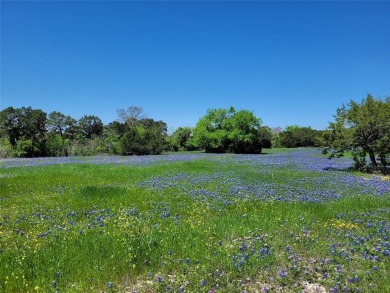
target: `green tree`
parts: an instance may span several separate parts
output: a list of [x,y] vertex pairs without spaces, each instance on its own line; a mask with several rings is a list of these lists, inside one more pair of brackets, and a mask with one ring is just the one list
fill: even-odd
[[64,115],[63,113],[55,111],[52,111],[48,116],[46,126],[49,133],[54,133],[59,134],[62,138],[66,132],[68,128],[74,126],[75,122],[75,121],[72,117]]
[[206,152],[212,152],[221,153],[225,152],[242,153],[260,153],[262,147],[260,141],[259,129],[262,121],[251,112],[246,110],[236,111],[232,106],[228,109],[211,109],[207,111],[206,115],[199,119],[193,131],[193,136],[189,142],[190,143],[200,148],[205,149]]
[[112,154],[121,154],[120,145],[120,141],[121,137],[125,134],[128,129],[128,127],[125,123],[117,122],[119,121],[114,121],[104,126],[103,133],[103,141],[104,147],[107,153]]
[[22,132],[20,123],[21,109],[16,109],[12,107],[8,107],[0,112],[0,132],[1,136],[7,138],[13,147],[14,145],[15,147],[18,141],[21,137],[22,136]]
[[192,136],[192,129],[189,127],[180,127],[174,131],[172,135],[172,140],[171,144],[177,147],[176,151],[177,150],[179,150],[184,151],[193,150],[193,146],[189,144],[188,143],[188,142]]
[[46,130],[46,123],[47,117],[46,113],[39,109],[33,109],[30,107],[17,108],[9,107],[0,112],[0,132],[2,136],[8,138],[12,146],[16,150],[17,156],[25,156],[27,157],[40,156],[44,155],[44,149],[43,147]]
[[264,148],[272,148],[273,133],[271,129],[270,128],[266,126],[263,126],[258,129],[258,131],[260,139],[260,143],[263,149]]
[[78,125],[80,129],[81,133],[85,138],[90,139],[96,137],[101,136],[103,132],[103,124],[100,118],[96,116],[92,115],[85,115],[78,121]]
[[326,147],[327,143],[329,140],[330,134],[331,136],[331,131],[328,129],[324,129],[326,130],[317,130],[317,136],[315,137],[316,145],[316,146],[321,147]]
[[48,116],[46,124],[47,131],[45,143],[45,152],[47,156],[67,156],[69,152],[70,143],[70,139],[76,139],[76,133],[80,131],[76,126],[76,120],[69,116],[67,116],[62,113],[57,111],[52,111]]
[[10,142],[8,138],[4,137],[0,137],[0,158],[3,158],[12,157],[13,153],[13,147]]
[[273,129],[272,130],[272,136],[271,143],[272,147],[274,147],[278,148],[282,147],[280,140],[280,133],[282,132],[282,128],[281,127],[277,127]]
[[54,133],[49,133],[46,138],[45,143],[45,151],[47,156],[67,156],[68,154],[68,149],[70,142],[68,139],[64,139],[60,134]]
[[154,155],[161,154],[166,148],[167,125],[161,121],[155,121],[152,119],[142,119],[137,122],[137,125],[133,126],[129,126],[128,130],[123,135],[120,140],[120,147],[122,155]]
[[205,149],[206,152],[219,153],[228,151],[230,142],[229,143],[228,136],[229,132],[226,126],[227,122],[231,116],[235,113],[235,109],[232,107],[228,109],[209,109],[205,116],[201,117],[197,123],[193,131],[193,138],[191,139],[191,143],[196,146],[202,149]]
[[228,131],[229,148],[229,152],[236,153],[261,153],[262,147],[261,143],[261,139],[259,131],[261,123],[261,120],[258,118],[251,112],[247,110],[241,110],[234,113],[227,121],[225,125]]
[[317,146],[317,140],[318,132],[310,127],[302,127],[294,125],[292,126],[287,126],[284,131],[279,134],[280,142],[281,146],[289,148],[300,147],[308,147]]
[[13,155],[17,157],[32,157],[34,153],[34,149],[32,140],[31,139],[27,139],[22,137],[22,138],[19,139],[16,145],[13,150]]
[[70,117],[68,118],[66,122],[66,128],[63,134],[63,138],[66,139],[74,140],[81,137],[81,130],[79,126],[78,121]]
[[[335,117],[335,121],[330,123],[329,128],[331,132],[328,139],[328,145],[332,150],[331,157],[338,155],[342,155],[345,150],[351,150],[353,154],[356,169],[363,170],[380,170],[385,173],[389,170],[387,168],[390,152],[390,98],[383,101],[379,99],[374,99],[371,95],[367,95],[367,98],[363,100],[360,104],[352,101],[346,106],[344,105],[338,109]],[[366,155],[370,161],[369,167],[366,162]],[[325,148],[325,153],[329,150]],[[377,163],[379,158],[380,164]]]
[[143,134],[145,142],[146,154],[161,154],[167,147],[166,143],[167,133],[167,124],[161,120],[157,121],[147,118],[139,120],[140,126],[144,128]]

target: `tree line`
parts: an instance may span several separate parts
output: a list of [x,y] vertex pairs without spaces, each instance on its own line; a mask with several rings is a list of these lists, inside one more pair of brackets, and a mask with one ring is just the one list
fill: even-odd
[[209,109],[205,116],[201,117],[195,127],[180,127],[168,136],[167,123],[147,118],[141,107],[132,106],[126,109],[117,109],[118,119],[106,125],[96,115],[85,115],[78,120],[55,110],[48,114],[41,110],[28,107],[17,108],[9,107],[0,112],[0,157],[7,157],[79,156],[104,154],[127,155],[139,155],[160,154],[164,151],[186,151],[201,150],[220,153],[228,152],[235,153],[261,153],[262,148],[283,147],[319,146],[321,142],[321,131],[314,130],[309,127],[289,126],[284,131],[274,130],[266,126],[262,126],[262,121],[251,112],[247,110],[236,111],[233,107],[226,109]]
[[60,112],[55,111],[48,114],[41,110],[28,107],[17,108],[9,107],[0,112],[0,157],[82,156],[103,154],[118,155],[143,155],[160,154],[165,151],[187,151],[200,150],[216,153],[261,153],[264,148],[279,147],[320,147],[332,157],[341,156],[346,151],[352,151],[356,169],[365,171],[376,170],[387,171],[390,151],[390,97],[384,100],[376,99],[369,95],[360,103],[352,102],[337,109],[334,122],[330,122],[328,129],[320,130],[295,125],[273,129],[262,125],[262,120],[247,110],[237,110],[232,107],[225,109],[209,109],[205,115],[199,119],[194,127],[180,127],[171,134],[167,134],[167,123],[146,117],[141,107],[134,106],[117,110],[118,119],[105,125],[100,118],[94,115],[85,115],[77,120]]

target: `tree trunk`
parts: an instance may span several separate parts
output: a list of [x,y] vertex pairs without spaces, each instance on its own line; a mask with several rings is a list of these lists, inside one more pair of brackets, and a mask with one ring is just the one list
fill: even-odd
[[369,153],[369,156],[373,166],[376,168],[378,167],[376,166],[378,166],[376,161],[375,154],[371,149],[368,153]]
[[382,168],[383,172],[382,172],[383,174],[387,174],[388,170],[387,169],[387,163],[386,156],[383,154],[382,153],[379,157],[380,160],[382,164]]

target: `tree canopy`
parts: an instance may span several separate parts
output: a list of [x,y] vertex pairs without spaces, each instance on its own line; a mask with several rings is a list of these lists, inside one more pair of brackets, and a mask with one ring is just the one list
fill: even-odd
[[256,117],[252,112],[245,110],[236,111],[232,106],[228,109],[211,109],[207,111],[206,115],[199,119],[193,131],[192,144],[203,149],[207,152],[222,153],[226,152],[237,153],[261,153],[262,148],[259,130],[261,125],[261,119]]
[[46,123],[46,127],[48,131],[52,133],[56,133],[63,137],[67,129],[75,124],[76,122],[74,119],[69,116],[67,116],[60,112],[54,111],[49,114],[48,119]]
[[280,144],[285,147],[289,148],[298,147],[302,147],[317,146],[318,131],[313,129],[310,127],[302,127],[294,125],[292,126],[287,126],[284,131],[280,132]]
[[196,147],[191,144],[191,139],[193,135],[193,129],[189,127],[180,127],[174,131],[170,138],[171,149],[175,151],[188,151],[196,149]]
[[162,121],[155,121],[149,118],[145,118],[138,121],[132,125],[128,125],[127,131],[124,134],[120,140],[120,150],[123,155],[155,155],[160,154],[164,151],[166,147],[167,125]]
[[79,127],[82,135],[86,138],[90,139],[94,137],[101,136],[103,132],[103,124],[100,118],[94,115],[84,115],[78,122]]
[[[347,150],[352,151],[356,169],[363,171],[373,171],[380,170],[385,173],[388,172],[388,166],[390,151],[390,97],[385,100],[375,99],[370,94],[360,103],[352,101],[346,106],[344,105],[336,111],[335,121],[330,123],[329,128],[331,132],[328,138],[328,147],[325,152],[331,151],[331,157],[340,156]],[[367,155],[370,163],[368,165],[366,159]]]
[[25,156],[29,157],[36,156],[44,156],[44,148],[42,143],[46,132],[46,128],[47,114],[39,109],[33,109],[30,107],[17,108],[9,107],[0,112],[0,134],[9,138],[10,143],[14,148],[16,156]]

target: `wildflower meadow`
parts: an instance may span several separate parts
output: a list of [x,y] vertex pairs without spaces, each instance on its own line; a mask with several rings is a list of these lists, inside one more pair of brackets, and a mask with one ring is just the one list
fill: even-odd
[[113,156],[16,159],[1,160],[0,173],[0,292],[284,292],[390,292],[390,181],[388,177],[358,173],[349,170],[353,160],[346,158],[328,160],[317,148],[265,150],[265,154],[257,155],[211,154],[192,152],[154,156],[117,157]]

